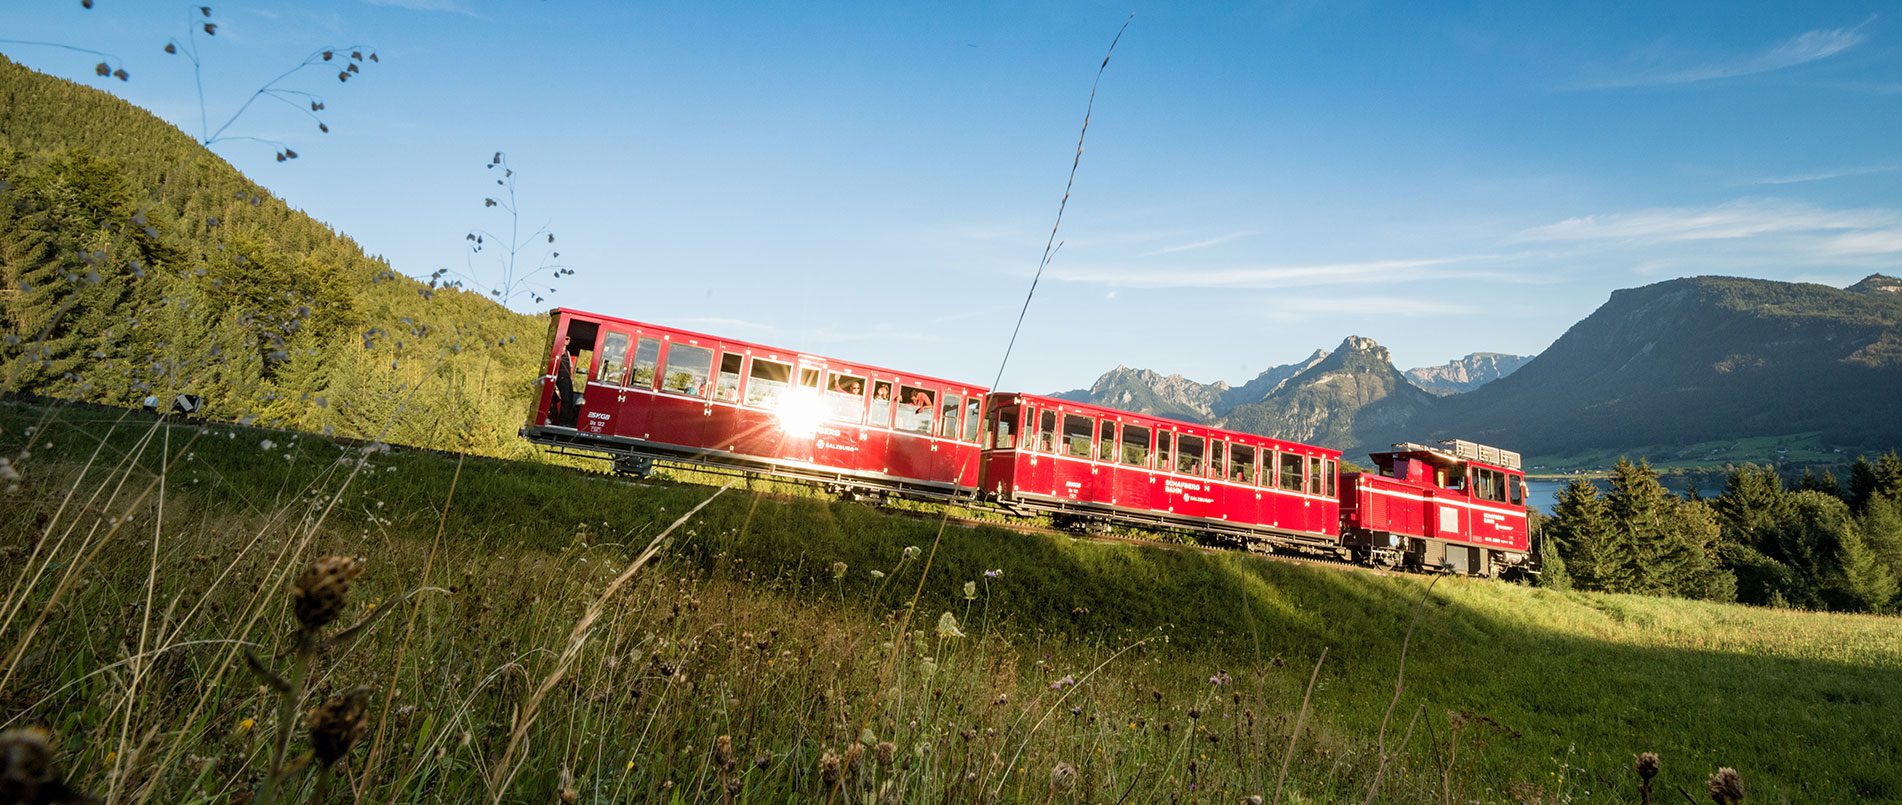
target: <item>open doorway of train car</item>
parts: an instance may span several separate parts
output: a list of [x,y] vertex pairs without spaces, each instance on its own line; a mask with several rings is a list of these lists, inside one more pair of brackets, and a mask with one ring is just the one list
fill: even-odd
[[[594,368],[593,362],[600,330],[600,323],[563,316],[557,319],[551,334],[551,347],[548,356],[549,397],[545,425],[575,429],[585,399],[582,392]],[[564,346],[567,354],[564,362],[562,353]]]

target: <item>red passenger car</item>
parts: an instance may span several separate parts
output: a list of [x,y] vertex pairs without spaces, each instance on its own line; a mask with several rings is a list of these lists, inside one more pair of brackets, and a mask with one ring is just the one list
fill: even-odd
[[[534,442],[612,457],[618,470],[644,474],[655,459],[727,470],[743,470],[816,481],[845,490],[891,491],[933,498],[974,491],[978,483],[977,440],[985,388],[662,326],[567,309],[552,310],[549,341],[544,353],[545,379],[522,435]],[[567,384],[555,377],[564,341],[568,343],[573,379]],[[563,405],[555,399],[562,385],[572,385],[574,405]]]
[[1396,444],[1393,451],[1372,454],[1378,473],[1349,473],[1342,477],[1341,530],[1344,542],[1360,561],[1383,566],[1443,570],[1473,575],[1494,576],[1524,568],[1530,548],[1524,479],[1518,454],[1464,441],[1446,441],[1435,447],[1416,444]]
[[1338,548],[1337,471],[1340,451],[1131,413],[1057,398],[1027,394],[992,393],[983,448],[983,497],[1012,509],[1044,512],[1080,521],[1117,521],[1186,529],[1257,548],[1278,544],[1332,551]]

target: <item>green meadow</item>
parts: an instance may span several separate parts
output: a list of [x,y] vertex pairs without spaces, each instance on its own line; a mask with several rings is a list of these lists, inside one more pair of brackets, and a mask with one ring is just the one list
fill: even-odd
[[[629,481],[579,467],[400,450],[269,429],[173,422],[103,409],[0,402],[0,450],[16,473],[0,504],[0,715],[7,729],[44,726],[58,772],[72,788],[119,802],[239,802],[268,786],[277,800],[412,802],[684,801],[1387,802],[1621,802],[1639,799],[1633,757],[1649,750],[1663,758],[1654,799],[1705,801],[1705,782],[1720,766],[1737,769],[1751,802],[1897,800],[1902,788],[1902,621],[1889,617],[1823,614],[1350,570],[1178,546],[1083,542],[835,501],[796,487],[699,476]],[[362,561],[332,623],[298,626],[309,592],[292,603],[306,566],[327,555]],[[357,702],[362,721],[339,752],[322,716],[328,701]]]

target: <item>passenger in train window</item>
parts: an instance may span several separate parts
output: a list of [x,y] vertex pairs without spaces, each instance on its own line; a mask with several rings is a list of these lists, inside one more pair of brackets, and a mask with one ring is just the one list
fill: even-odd
[[903,399],[898,408],[896,429],[925,433],[930,432],[934,414],[932,394],[927,390],[906,386],[902,391]]

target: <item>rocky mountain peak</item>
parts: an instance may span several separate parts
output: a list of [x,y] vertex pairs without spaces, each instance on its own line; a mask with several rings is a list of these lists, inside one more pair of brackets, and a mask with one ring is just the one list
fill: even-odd
[[1861,293],[1902,295],[1902,278],[1875,273],[1846,288],[1848,291]]

